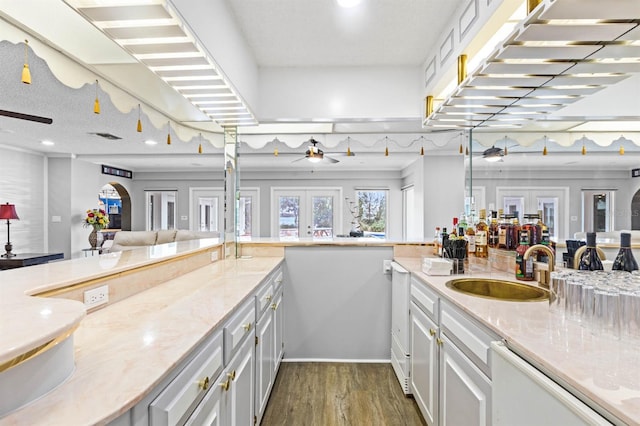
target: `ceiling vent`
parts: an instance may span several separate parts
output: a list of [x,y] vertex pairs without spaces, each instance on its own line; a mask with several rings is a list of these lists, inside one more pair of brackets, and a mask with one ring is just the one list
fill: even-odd
[[118,140],[122,139],[122,138],[115,135],[109,133],[99,132],[91,132],[88,134],[96,135],[109,140]]

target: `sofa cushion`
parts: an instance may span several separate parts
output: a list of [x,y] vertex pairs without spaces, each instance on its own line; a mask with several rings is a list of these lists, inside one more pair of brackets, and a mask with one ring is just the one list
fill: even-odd
[[157,237],[156,244],[163,244],[173,242],[175,241],[176,234],[176,230],[160,230],[158,231],[157,232]]
[[182,230],[178,230],[175,237],[175,241],[184,241],[196,239],[211,238],[219,238],[219,232],[213,231],[210,232],[206,231],[196,231]]
[[156,244],[157,235],[156,231],[120,231],[122,232],[117,232],[114,238],[114,245],[125,246],[148,246]]

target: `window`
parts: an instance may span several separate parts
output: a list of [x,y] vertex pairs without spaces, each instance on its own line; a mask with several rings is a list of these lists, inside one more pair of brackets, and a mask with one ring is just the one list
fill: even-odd
[[273,188],[272,194],[274,217],[272,221],[272,234],[281,238],[299,238],[303,237],[322,238],[331,238],[336,235],[340,225],[339,218],[341,194],[341,189],[324,189],[308,190]]
[[356,193],[360,230],[363,231],[365,236],[371,236],[385,238],[387,230],[387,208],[388,190],[358,190]]

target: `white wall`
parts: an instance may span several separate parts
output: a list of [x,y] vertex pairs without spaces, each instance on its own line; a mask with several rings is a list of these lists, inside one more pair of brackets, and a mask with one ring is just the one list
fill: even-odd
[[447,227],[451,231],[453,217],[459,217],[464,210],[465,171],[464,166],[464,156],[460,155],[453,156],[427,156],[423,157],[424,207],[424,224],[425,236],[429,241],[433,239],[435,227]]
[[[0,203],[6,203],[15,204],[17,214],[21,220],[11,221],[10,230],[10,236],[14,253],[41,253],[46,251],[46,245],[47,229],[45,225],[46,209],[46,197],[47,187],[45,178],[47,171],[46,159],[43,155],[0,146]],[[0,221],[0,253],[4,253],[4,246],[6,242],[7,232],[6,221]]]

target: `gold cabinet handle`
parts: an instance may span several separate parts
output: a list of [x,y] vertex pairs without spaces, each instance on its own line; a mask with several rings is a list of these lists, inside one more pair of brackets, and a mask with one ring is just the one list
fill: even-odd
[[228,391],[229,390],[230,382],[228,379],[227,380],[221,383],[220,384],[220,385],[224,391]]
[[252,323],[248,322],[250,323],[248,323],[244,325],[243,326],[244,330],[248,332],[249,331],[251,330]]
[[443,344],[443,340],[441,338],[437,338],[436,341],[436,343],[440,346],[444,345]]
[[265,297],[266,301],[269,302],[272,300],[272,295],[269,295]]
[[271,309],[275,311],[276,309],[277,311],[278,305],[279,304],[274,303],[271,305]]
[[432,336],[433,336],[437,333],[436,332],[434,329],[430,328],[429,330],[429,334]]
[[210,380],[208,376],[198,382],[199,388],[203,389],[201,390],[206,390],[209,388]]
[[227,374],[227,375],[231,380],[235,380],[236,375],[236,371],[234,369],[232,372]]

